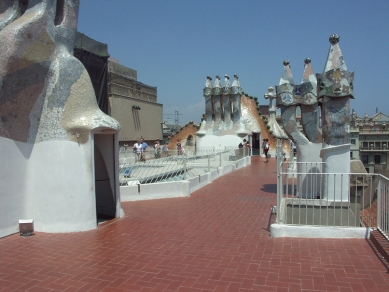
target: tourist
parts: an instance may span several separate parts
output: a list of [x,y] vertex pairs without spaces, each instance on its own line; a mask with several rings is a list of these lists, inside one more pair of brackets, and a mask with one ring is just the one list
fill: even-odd
[[135,143],[133,147],[132,147],[134,151],[136,154],[136,161],[137,161],[141,160],[142,152],[142,142],[140,138],[137,143]]
[[178,139],[177,146],[177,151],[178,155],[182,155],[183,154],[182,149],[181,141],[182,140]]
[[244,146],[247,150],[248,148],[248,154],[250,157],[251,151],[251,146],[249,142],[250,141],[248,141],[244,139],[244,143],[245,141]]
[[168,143],[165,143],[163,147],[162,146],[162,151],[165,157],[166,157],[170,156],[169,152]]
[[266,161],[264,162],[268,162],[269,161],[268,158],[268,152],[270,147],[269,142],[269,141],[267,138],[263,140],[263,152],[265,153]]
[[160,158],[161,154],[159,153],[161,153],[161,149],[159,141],[159,140],[158,138],[155,142],[154,149],[155,153],[155,157],[156,159]]
[[147,151],[148,147],[148,145],[144,140],[142,137],[141,140],[142,148],[143,152]]

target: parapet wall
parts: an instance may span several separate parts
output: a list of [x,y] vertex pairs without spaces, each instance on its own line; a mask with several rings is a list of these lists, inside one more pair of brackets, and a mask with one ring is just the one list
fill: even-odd
[[159,199],[164,198],[187,197],[192,193],[198,190],[223,175],[244,167],[251,164],[251,157],[247,156],[234,162],[236,163],[224,166],[205,174],[197,176],[188,180],[172,182],[164,182],[149,184],[142,184],[130,186],[120,186],[121,200],[122,202],[143,200]]

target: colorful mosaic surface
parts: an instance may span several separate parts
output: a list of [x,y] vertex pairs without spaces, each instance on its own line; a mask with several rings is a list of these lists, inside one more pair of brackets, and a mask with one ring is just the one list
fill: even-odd
[[0,89],[0,136],[25,143],[34,143],[51,140],[67,140],[83,143],[88,141],[90,132],[97,128],[107,128],[117,130],[121,127],[118,122],[100,111],[97,104],[94,91],[88,73],[81,63],[73,55],[73,48],[78,18],[79,0],[38,0],[34,1],[0,1]]

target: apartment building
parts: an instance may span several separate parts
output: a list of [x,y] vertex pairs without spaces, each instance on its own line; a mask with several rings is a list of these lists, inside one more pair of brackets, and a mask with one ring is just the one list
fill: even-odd
[[141,137],[145,139],[149,144],[154,142],[158,138],[163,139],[162,129],[163,123],[163,105],[157,102],[157,88],[143,83],[137,80],[137,71],[122,65],[117,60],[109,58],[108,61],[108,94],[110,109],[110,115],[117,120],[122,126],[119,136],[120,145],[132,145]]
[[369,173],[379,173],[389,177],[389,167],[388,169],[389,161],[388,157],[389,147],[389,129],[387,128],[389,124],[389,116],[381,112],[380,113],[377,108],[375,115],[369,117],[366,113],[364,117],[358,117],[354,110],[351,115],[351,142],[352,146],[350,155],[355,159],[359,159],[363,162],[364,166]]

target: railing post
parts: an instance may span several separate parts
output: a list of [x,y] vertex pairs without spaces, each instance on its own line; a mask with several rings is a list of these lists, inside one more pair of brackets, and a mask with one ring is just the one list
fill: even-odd
[[376,217],[377,223],[377,227],[380,228],[382,227],[382,223],[381,204],[381,178],[382,177],[378,176],[377,193],[377,219]]
[[[279,224],[280,205],[280,195],[282,187],[281,182],[281,167],[282,165],[278,159],[276,159],[277,175],[277,202],[276,219],[276,223]],[[279,144],[277,140],[276,149],[276,155],[278,154],[278,150]]]
[[222,165],[222,152],[219,152],[219,157],[220,159],[219,162],[220,160],[219,167],[223,166]]
[[184,173],[183,180],[186,180],[187,178],[187,158],[185,154],[184,159],[183,167],[184,169]]
[[208,172],[210,172],[210,155],[207,156],[208,160]]

